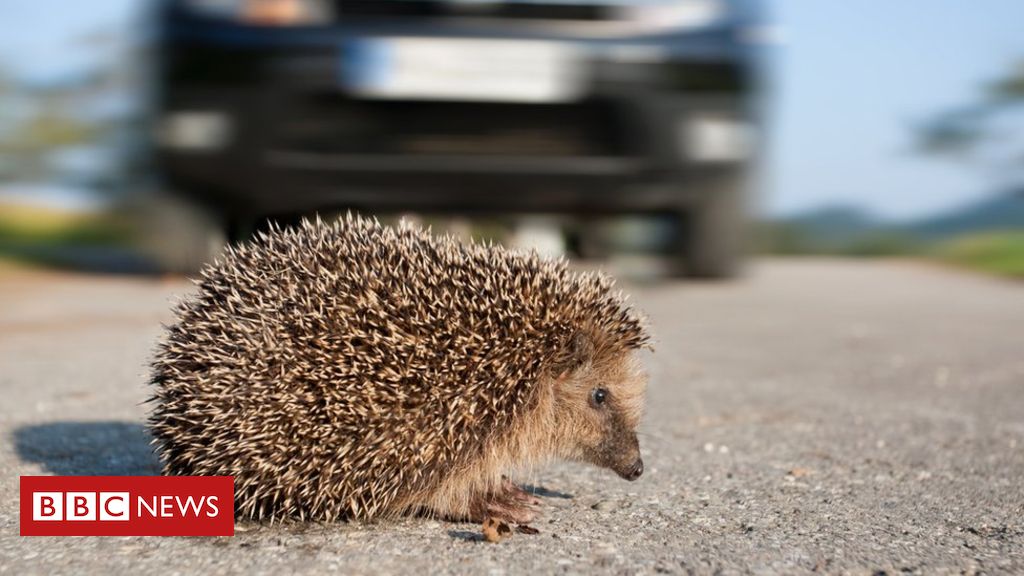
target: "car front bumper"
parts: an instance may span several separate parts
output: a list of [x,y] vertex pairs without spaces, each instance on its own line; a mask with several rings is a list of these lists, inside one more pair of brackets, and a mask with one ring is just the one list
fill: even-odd
[[[729,29],[640,38],[583,39],[421,23],[371,27],[351,25],[322,30],[257,29],[200,20],[171,18],[165,28],[161,54],[159,99],[155,121],[158,163],[171,184],[215,204],[246,208],[256,213],[293,212],[331,208],[569,211],[595,210],[640,211],[671,209],[712,188],[701,183],[745,170],[751,150],[732,157],[702,157],[693,150],[692,128],[700,122],[745,128],[754,125],[750,55]],[[408,36],[446,38],[514,38],[571,43],[587,55],[588,80],[584,94],[567,102],[478,102],[381,100],[350,93],[339,79],[344,73],[343,47],[355,39]]]

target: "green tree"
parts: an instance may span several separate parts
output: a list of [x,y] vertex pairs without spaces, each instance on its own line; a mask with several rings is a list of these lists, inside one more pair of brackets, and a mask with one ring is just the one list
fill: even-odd
[[955,109],[941,112],[917,127],[917,146],[920,151],[931,154],[948,156],[1004,170],[1016,171],[1024,168],[1024,142],[1010,137],[1006,128],[1013,120],[1012,116],[1024,110],[1024,58],[1014,64],[1000,77],[983,85],[976,101]]

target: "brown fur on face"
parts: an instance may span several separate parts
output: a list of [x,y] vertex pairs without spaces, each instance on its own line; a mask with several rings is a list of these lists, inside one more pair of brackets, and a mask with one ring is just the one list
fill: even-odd
[[[640,367],[636,348],[625,348],[605,343],[599,330],[582,332],[575,337],[565,357],[539,387],[539,395],[531,415],[514,434],[505,434],[469,468],[430,492],[412,496],[403,507],[453,519],[483,520],[473,505],[495,500],[501,505],[506,475],[523,475],[554,459],[582,461],[610,469],[626,479],[637,479],[642,468],[636,429],[642,416],[647,377]],[[591,403],[593,389],[601,387],[609,392],[604,406],[596,407]],[[513,512],[529,513],[527,507]],[[517,522],[514,515],[507,518]]]
[[[554,383],[555,423],[555,443],[562,458],[586,462],[611,469],[624,478],[634,481],[642,472],[643,468],[636,431],[643,412],[646,377],[640,367],[633,350],[606,347],[586,334],[578,336],[574,345],[575,366],[557,376]],[[604,394],[604,402],[599,404],[594,396],[599,391]]]

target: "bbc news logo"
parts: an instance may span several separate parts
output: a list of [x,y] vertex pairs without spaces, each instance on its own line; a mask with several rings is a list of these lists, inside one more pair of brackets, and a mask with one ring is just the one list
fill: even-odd
[[20,532],[22,536],[232,536],[234,531],[233,477],[87,476],[21,476],[20,481],[21,513]]
[[[34,492],[32,496],[33,500],[32,517],[33,521],[93,521],[98,519],[105,521],[129,521],[130,515],[129,508],[130,492]],[[139,499],[140,506],[145,500]]]
[[[129,492],[33,492],[33,521],[130,521],[132,514],[130,505],[133,500]],[[190,515],[197,518],[203,515],[209,518],[216,518],[219,514],[218,496],[201,496],[197,499],[193,496],[163,495],[150,497],[138,496],[134,499],[136,506],[136,517],[164,518],[185,517]]]

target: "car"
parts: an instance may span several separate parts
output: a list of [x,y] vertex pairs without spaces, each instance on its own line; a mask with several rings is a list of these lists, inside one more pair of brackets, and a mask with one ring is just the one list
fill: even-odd
[[757,155],[757,44],[748,41],[759,19],[756,3],[725,0],[172,0],[160,4],[157,24],[159,43],[153,123],[156,166],[167,185],[212,209],[231,237],[243,237],[259,220],[330,210],[593,215],[667,214],[681,224],[671,252],[688,275],[714,277],[733,275],[742,257],[747,183]]

